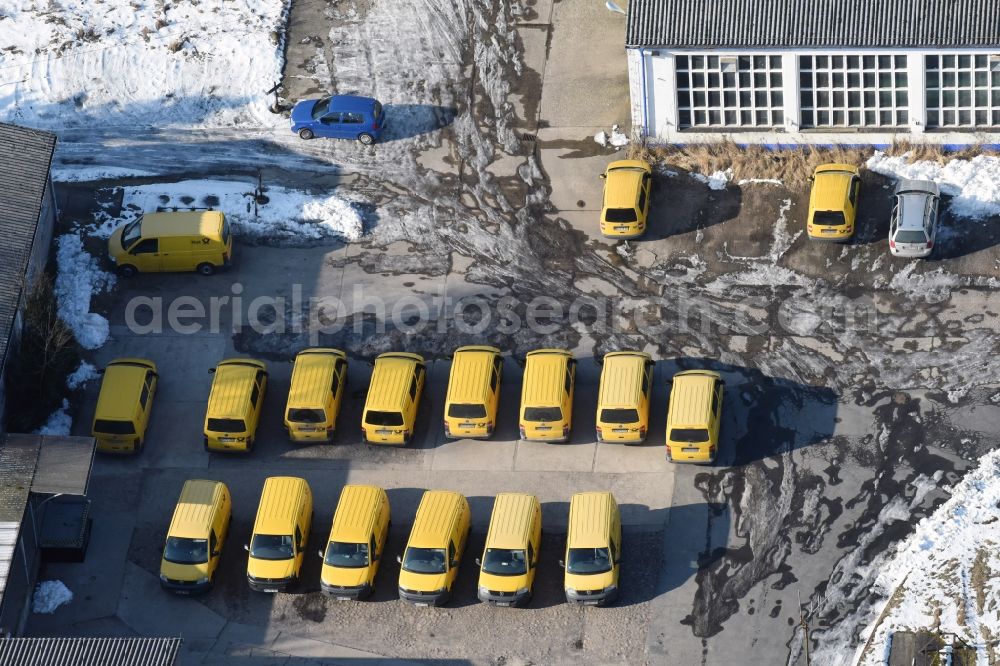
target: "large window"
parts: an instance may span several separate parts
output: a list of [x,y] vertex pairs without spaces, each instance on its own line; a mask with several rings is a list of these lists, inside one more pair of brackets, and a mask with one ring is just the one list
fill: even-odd
[[804,55],[799,57],[801,118],[801,127],[903,127],[908,125],[908,86],[905,55]]
[[981,54],[925,55],[926,75],[927,127],[977,127],[1000,126],[1000,56]]
[[678,55],[675,59],[678,89],[679,128],[708,127],[766,127],[783,126],[783,114],[781,55]]

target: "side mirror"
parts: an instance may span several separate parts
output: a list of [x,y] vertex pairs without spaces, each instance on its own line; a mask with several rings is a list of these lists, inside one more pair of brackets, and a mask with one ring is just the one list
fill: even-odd
[[100,368],[102,369],[97,370],[97,374],[104,375],[106,371],[106,369],[104,368]]
[[603,366],[604,361],[604,357],[598,357],[594,356],[593,361],[599,366]]
[[249,546],[248,544],[244,544],[243,547],[244,550],[248,552],[249,552]]
[[221,551],[220,550],[216,550],[211,553],[211,557],[217,557],[220,555]]
[[371,557],[373,562],[379,561],[381,556],[377,554],[376,554]]
[[216,373],[216,369],[215,367],[208,369],[209,374],[213,374]]
[[458,560],[454,560],[450,561],[449,566],[451,568],[456,568],[460,565]]
[[558,562],[559,567],[561,568],[565,568],[565,565],[564,560],[560,559]]
[[320,559],[322,559],[324,558],[324,554],[322,550],[320,548],[318,551],[317,549],[317,554]]
[[475,564],[480,567],[482,566],[481,558],[477,558],[479,557],[475,558]]
[[402,559],[400,555],[397,555],[396,558],[397,563],[401,564],[402,563]]
[[599,174],[599,176],[601,179],[605,179],[607,178],[607,174],[606,173],[603,173]]

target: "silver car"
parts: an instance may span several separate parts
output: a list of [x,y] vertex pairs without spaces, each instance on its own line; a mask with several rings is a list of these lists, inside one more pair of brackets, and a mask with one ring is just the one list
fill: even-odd
[[936,235],[940,193],[938,185],[934,182],[925,180],[904,180],[899,181],[895,189],[895,202],[889,227],[889,245],[891,253],[896,256],[918,258],[928,256],[932,253]]

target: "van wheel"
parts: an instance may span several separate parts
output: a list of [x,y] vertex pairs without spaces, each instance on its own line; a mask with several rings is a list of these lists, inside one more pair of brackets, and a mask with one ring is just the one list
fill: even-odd
[[372,145],[375,141],[374,137],[370,134],[366,133],[361,133],[358,137],[358,139],[362,144],[367,145]]
[[313,131],[307,128],[302,128],[304,129],[299,130],[298,135],[301,139],[305,140],[309,140],[315,137]]
[[206,262],[198,265],[197,270],[201,275],[209,276],[215,274],[215,266],[210,263]]
[[132,278],[137,274],[137,270],[134,266],[126,264],[118,267],[117,272],[118,275],[124,278]]

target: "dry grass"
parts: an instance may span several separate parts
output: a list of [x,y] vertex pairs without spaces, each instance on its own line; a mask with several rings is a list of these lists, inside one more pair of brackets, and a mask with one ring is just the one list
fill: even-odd
[[[732,179],[736,181],[754,178],[778,179],[790,187],[804,185],[817,165],[828,163],[842,163],[862,166],[875,152],[875,148],[850,146],[838,147],[804,145],[796,148],[772,149],[761,146],[741,146],[728,140],[707,144],[665,145],[630,144],[627,155],[632,159],[640,159],[703,174],[732,169]],[[943,163],[953,159],[968,159],[977,155],[988,154],[997,155],[997,151],[974,145],[955,151],[949,151],[940,145],[902,141],[893,143],[885,152],[890,155],[902,155],[907,152],[911,161],[931,160]]]

